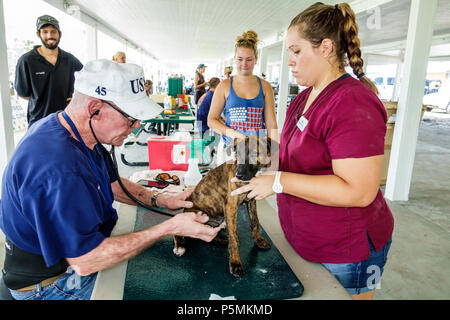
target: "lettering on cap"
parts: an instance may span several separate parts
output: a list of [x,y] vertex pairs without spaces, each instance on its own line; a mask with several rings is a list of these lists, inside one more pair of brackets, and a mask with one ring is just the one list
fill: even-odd
[[107,92],[106,93],[106,88],[98,86],[95,90],[95,91],[98,95],[105,96],[106,96]]
[[131,80],[131,88],[133,93],[136,94],[140,93],[145,91],[145,80],[142,76],[141,78],[135,80]]

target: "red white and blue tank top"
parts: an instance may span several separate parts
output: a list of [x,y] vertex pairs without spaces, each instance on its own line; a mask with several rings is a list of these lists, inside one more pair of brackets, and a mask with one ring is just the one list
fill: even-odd
[[[264,94],[261,80],[258,76],[258,80],[260,88],[258,96],[252,99],[245,99],[238,96],[233,89],[232,84],[233,76],[230,79],[230,89],[228,97],[227,97],[224,109],[224,114],[226,117],[226,126],[231,128],[248,136],[264,136],[267,134],[265,126],[264,115]],[[231,138],[223,135],[222,137],[227,145],[231,142]]]

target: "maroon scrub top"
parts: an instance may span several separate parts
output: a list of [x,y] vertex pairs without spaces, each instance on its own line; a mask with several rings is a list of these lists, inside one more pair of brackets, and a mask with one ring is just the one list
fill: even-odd
[[[307,119],[307,123],[297,125],[312,88],[305,89],[293,100],[288,109],[280,141],[280,171],[312,175],[333,175],[332,159],[361,158],[384,154],[384,139],[386,131],[387,114],[383,105],[377,96],[365,85],[358,80],[346,75],[328,85],[318,96],[303,116]],[[351,263],[366,260],[370,256],[368,234],[377,252],[386,244],[391,237],[394,223],[392,214],[380,190],[374,200],[368,207],[334,207],[317,204],[298,197],[282,193],[277,195],[280,223],[288,241],[300,256],[309,261],[324,263]]]

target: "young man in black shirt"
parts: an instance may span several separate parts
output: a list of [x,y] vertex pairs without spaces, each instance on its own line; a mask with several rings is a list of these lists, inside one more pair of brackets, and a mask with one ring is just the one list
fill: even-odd
[[42,45],[35,46],[32,50],[20,57],[17,64],[16,71],[15,88],[19,96],[29,101],[27,114],[28,126],[54,112],[64,109],[70,100],[72,96],[74,88],[74,72],[81,70],[83,66],[79,60],[71,54],[62,50],[58,47],[61,37],[61,33],[58,20],[48,15],[45,15],[38,18],[36,23],[37,31],[37,36],[42,40]]

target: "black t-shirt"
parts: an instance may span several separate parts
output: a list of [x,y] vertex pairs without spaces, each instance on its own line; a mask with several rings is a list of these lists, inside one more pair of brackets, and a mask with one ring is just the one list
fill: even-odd
[[[201,85],[201,84],[205,83],[204,77],[200,72],[196,71],[196,73],[197,73],[199,77],[199,81],[198,81],[197,85]],[[200,93],[202,94],[206,93],[206,88],[204,87],[200,87],[202,88],[195,89],[195,91]]]
[[29,127],[38,120],[45,117],[50,114],[63,109],[66,107],[68,98],[72,97],[74,89],[74,72],[81,70],[83,66],[79,60],[71,54],[58,47],[58,57],[55,66],[48,62],[44,57],[39,54],[37,49],[41,46],[37,45],[30,51],[22,56],[18,61],[16,69],[15,88],[19,96],[24,97],[29,97],[27,116]]

